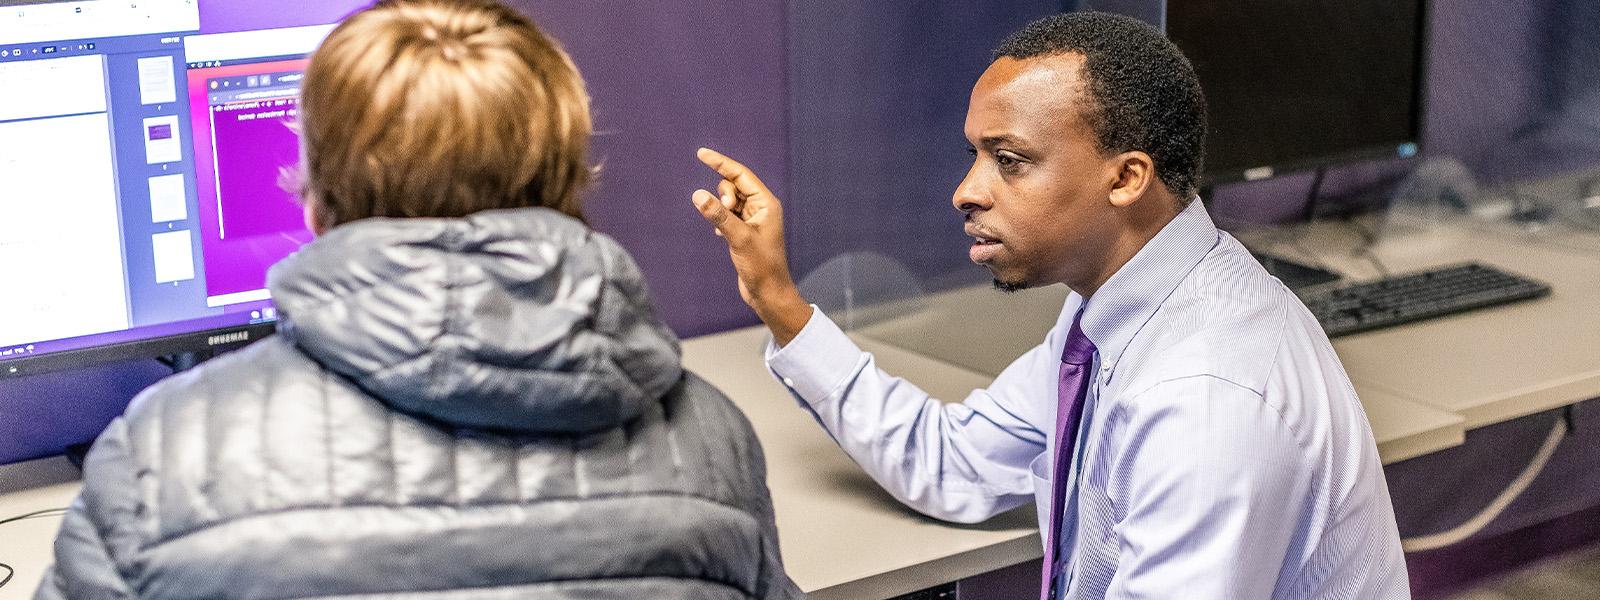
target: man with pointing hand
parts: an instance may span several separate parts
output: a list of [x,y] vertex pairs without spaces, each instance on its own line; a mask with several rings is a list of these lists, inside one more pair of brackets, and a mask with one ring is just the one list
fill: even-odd
[[695,191],[694,205],[727,242],[742,296],[774,334],[766,362],[851,457],[896,498],[929,516],[974,523],[1034,499],[1045,546],[1040,598],[1402,598],[1408,595],[1405,566],[1382,469],[1364,412],[1327,338],[1303,305],[1232,237],[1217,230],[1196,195],[1206,130],[1204,98],[1189,62],[1160,32],[1133,19],[1099,13],[1069,13],[1038,20],[1005,40],[972,91],[964,130],[975,160],[951,199],[973,241],[970,259],[990,270],[999,290],[1065,284],[1072,292],[1046,339],[960,403],[944,404],[881,369],[796,289],[785,257],[782,204],[753,172],[734,160],[704,148],[698,157],[722,177],[716,192]]

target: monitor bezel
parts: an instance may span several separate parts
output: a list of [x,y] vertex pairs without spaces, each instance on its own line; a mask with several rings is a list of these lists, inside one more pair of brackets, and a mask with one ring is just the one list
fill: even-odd
[[[1414,0],[1417,6],[1416,31],[1416,46],[1414,54],[1413,67],[1417,75],[1413,89],[1413,110],[1411,116],[1411,138],[1383,144],[1378,144],[1298,159],[1253,166],[1241,169],[1213,170],[1206,166],[1201,173],[1201,187],[1206,188],[1233,183],[1260,181],[1337,166],[1382,159],[1412,159],[1423,156],[1429,150],[1426,141],[1426,118],[1430,87],[1428,79],[1430,63],[1427,51],[1432,47],[1431,0]],[[1414,151],[1409,155],[1402,155],[1398,149],[1410,144]],[[1253,177],[1248,174],[1263,169],[1270,171],[1266,176]]]
[[276,323],[270,322],[204,329],[191,332],[55,352],[39,355],[0,359],[0,380],[17,378],[47,373],[87,368],[103,364],[144,358],[151,359],[193,352],[227,352],[271,336],[276,332]]

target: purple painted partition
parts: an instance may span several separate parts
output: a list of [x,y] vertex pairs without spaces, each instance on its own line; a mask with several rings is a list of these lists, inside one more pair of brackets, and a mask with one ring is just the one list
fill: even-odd
[[[893,259],[927,290],[990,281],[986,271],[970,263],[960,215],[950,198],[971,164],[963,129],[970,90],[990,61],[993,48],[1010,33],[1037,18],[1062,11],[1060,0],[1015,0],[978,3],[956,0],[911,3],[834,0],[792,3],[788,27],[790,39],[790,115],[793,179],[786,206],[793,270],[798,278],[833,258],[849,253],[873,253]],[[876,276],[888,279],[885,273],[857,273],[850,282],[858,299]],[[864,294],[883,298],[883,291]]]
[[594,158],[602,167],[598,186],[589,192],[585,213],[595,228],[616,237],[633,255],[648,279],[659,315],[683,337],[755,324],[755,318],[740,300],[726,249],[688,202],[694,188],[713,186],[717,179],[694,158],[697,147],[710,146],[734,156],[755,170],[781,197],[788,189],[788,132],[786,119],[785,5],[781,2],[696,1],[667,4],[649,0],[619,0],[601,4],[535,0],[512,1],[563,43],[589,84],[595,120]]

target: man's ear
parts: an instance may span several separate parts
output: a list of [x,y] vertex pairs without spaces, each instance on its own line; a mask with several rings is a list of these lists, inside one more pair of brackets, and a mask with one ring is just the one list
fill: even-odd
[[1140,151],[1129,151],[1117,155],[1111,159],[1116,170],[1109,195],[1109,201],[1116,207],[1125,208],[1143,197],[1148,189],[1155,184],[1156,174],[1153,158],[1147,153]]

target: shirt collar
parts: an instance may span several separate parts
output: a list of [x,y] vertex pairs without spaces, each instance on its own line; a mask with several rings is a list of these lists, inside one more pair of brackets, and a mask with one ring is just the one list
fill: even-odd
[[1195,198],[1171,221],[1098,289],[1083,308],[1081,328],[1099,351],[1101,370],[1109,374],[1137,333],[1191,271],[1219,242],[1219,232],[1199,199]]

